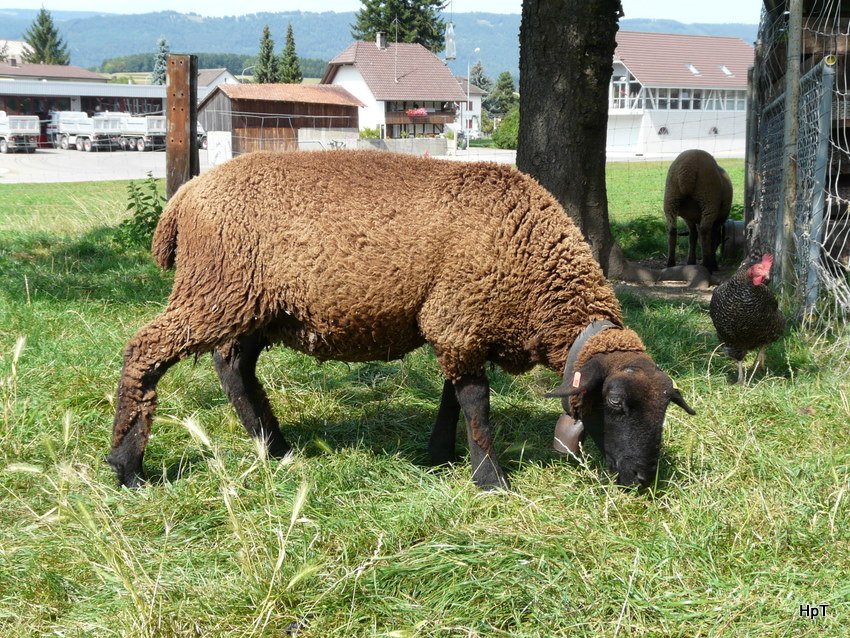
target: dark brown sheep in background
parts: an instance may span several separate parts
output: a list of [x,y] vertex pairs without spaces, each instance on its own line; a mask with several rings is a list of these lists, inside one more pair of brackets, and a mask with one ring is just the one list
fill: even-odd
[[677,217],[682,217],[689,229],[689,246],[687,265],[696,264],[696,245],[699,238],[702,255],[702,264],[711,272],[717,270],[716,252],[721,243],[723,227],[730,213],[733,193],[732,183],[726,171],[718,165],[713,156],[704,150],[691,149],[682,152],[670,165],[667,176],[664,199],[664,210],[668,234],[668,252],[667,267],[676,266]]
[[646,484],[654,478],[666,408],[671,401],[692,412],[672,383],[647,354],[637,334],[623,326],[620,305],[577,228],[554,198],[531,178],[511,168],[489,163],[462,164],[376,152],[333,151],[324,153],[251,153],[215,168],[183,186],[168,203],[153,238],[153,256],[163,269],[176,265],[174,285],[166,309],[132,338],[125,351],[109,460],[123,485],[136,486],[143,480],[142,461],[155,407],[157,382],[169,367],[185,357],[211,351],[222,385],[249,434],[264,440],[274,456],[290,450],[254,369],[264,347],[279,342],[322,359],[356,361],[397,359],[426,342],[431,344],[446,380],[430,446],[435,462],[452,460],[459,412],[465,415],[474,482],[484,489],[508,485],[494,452],[489,413],[489,387],[484,365],[490,361],[515,374],[540,363],[561,373],[577,336],[588,326],[606,319],[614,325],[586,340],[573,353],[574,368],[554,395],[575,398],[573,406],[622,484]]

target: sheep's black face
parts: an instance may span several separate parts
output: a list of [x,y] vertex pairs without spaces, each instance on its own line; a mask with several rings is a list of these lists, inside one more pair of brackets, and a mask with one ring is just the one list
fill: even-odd
[[567,410],[571,396],[582,395],[581,416],[584,426],[604,456],[608,468],[617,475],[617,484],[647,486],[654,480],[661,447],[662,431],[667,407],[672,401],[690,413],[694,414],[668,376],[657,367],[650,357],[642,353],[619,353],[597,355],[581,368],[577,384],[570,380],[551,395],[562,396]]

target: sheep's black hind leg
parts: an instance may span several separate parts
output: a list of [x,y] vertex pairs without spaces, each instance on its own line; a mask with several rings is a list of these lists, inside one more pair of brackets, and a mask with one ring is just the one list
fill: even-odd
[[226,346],[215,350],[213,354],[214,363],[223,388],[248,434],[265,442],[270,455],[280,457],[284,455],[291,449],[281,432],[267,396],[256,374],[257,361],[266,343],[258,334],[254,333],[237,339]]
[[691,265],[695,265],[697,260],[696,253],[696,248],[698,239],[701,235],[697,228],[696,223],[688,221],[687,224],[689,229],[688,246],[688,254],[686,264]]
[[440,406],[432,431],[429,442],[429,450],[433,464],[440,465],[452,462],[456,460],[455,448],[456,442],[457,424],[461,409],[457,397],[453,382],[446,380],[443,387]]
[[489,490],[509,487],[508,482],[500,467],[493,447],[492,434],[489,421],[489,386],[486,376],[476,377],[464,377],[454,383],[457,398],[466,420],[471,463],[474,483],[481,489]]

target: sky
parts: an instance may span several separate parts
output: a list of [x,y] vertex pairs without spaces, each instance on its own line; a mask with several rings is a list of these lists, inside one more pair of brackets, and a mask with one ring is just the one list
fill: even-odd
[[[693,0],[622,0],[626,18],[670,19],[686,23],[736,23],[759,24],[761,0],[714,0],[710,2],[697,2]],[[211,16],[237,15],[261,12],[310,11],[357,11],[361,6],[360,0],[253,0],[239,4],[239,8],[235,8],[232,0],[148,0],[144,2],[120,7],[113,5],[112,13],[137,13],[168,10]],[[43,6],[50,11],[68,10],[91,11],[103,11],[104,0],[0,0],[0,9],[38,9]],[[447,8],[460,13],[479,12],[520,14],[522,0],[451,0]]]

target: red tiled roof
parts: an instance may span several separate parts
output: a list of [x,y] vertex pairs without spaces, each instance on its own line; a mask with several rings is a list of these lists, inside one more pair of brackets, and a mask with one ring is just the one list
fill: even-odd
[[0,63],[0,77],[11,77],[23,79],[49,79],[95,81],[106,82],[107,78],[101,74],[96,73],[77,66],[21,63],[16,65],[5,63]]
[[[716,88],[744,89],[747,85],[747,71],[754,61],[754,48],[741,39],[733,37],[699,36],[621,31],[616,36],[615,62],[621,61],[643,86]],[[695,74],[688,68],[691,64],[700,74]],[[724,66],[730,71],[731,76],[722,71]]]
[[440,59],[420,44],[392,43],[381,49],[373,42],[355,42],[330,61],[321,82],[326,84],[331,82],[340,66],[353,65],[360,73],[376,100],[463,101],[467,97],[450,71]]
[[340,86],[308,84],[220,84],[216,88],[232,99],[308,103],[361,107],[365,106],[361,102],[344,88]]

